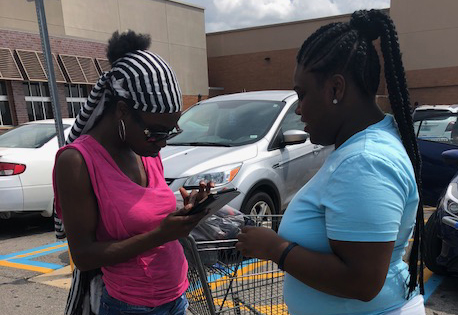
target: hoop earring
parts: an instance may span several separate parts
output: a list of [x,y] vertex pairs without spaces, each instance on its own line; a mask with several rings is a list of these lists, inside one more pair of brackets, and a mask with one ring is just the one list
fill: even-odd
[[337,104],[338,102],[338,101],[335,97],[332,102],[333,104]]
[[118,128],[118,133],[121,140],[123,143],[126,139],[126,133],[125,124],[123,120],[122,119],[119,121]]

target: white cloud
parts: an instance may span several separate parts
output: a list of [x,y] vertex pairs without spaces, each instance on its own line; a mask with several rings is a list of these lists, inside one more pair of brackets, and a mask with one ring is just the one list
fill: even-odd
[[391,0],[287,0],[185,0],[186,2],[200,6],[205,8],[206,32],[213,32],[254,26],[294,21],[335,15],[349,13],[359,9],[384,8],[388,8]]

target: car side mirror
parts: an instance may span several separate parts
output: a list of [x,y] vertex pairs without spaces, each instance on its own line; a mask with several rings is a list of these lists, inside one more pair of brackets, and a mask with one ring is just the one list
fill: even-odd
[[304,143],[308,138],[309,134],[303,131],[299,130],[290,130],[283,132],[283,139],[281,143],[283,147],[287,145],[291,145]]
[[449,150],[442,152],[441,156],[445,163],[449,165],[453,165],[458,166],[458,149],[451,149],[453,150]]

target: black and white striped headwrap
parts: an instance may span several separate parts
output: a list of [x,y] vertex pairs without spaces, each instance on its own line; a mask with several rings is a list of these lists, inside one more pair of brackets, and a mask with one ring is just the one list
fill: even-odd
[[126,99],[133,100],[133,109],[154,113],[171,113],[181,111],[182,105],[182,97],[180,88],[174,72],[164,60],[159,56],[148,51],[137,50],[129,53],[114,62],[110,71],[103,73],[91,92],[85,104],[81,109],[66,141],[67,144],[71,143],[81,135],[89,131],[97,120],[103,113],[105,107],[110,97],[121,97]]

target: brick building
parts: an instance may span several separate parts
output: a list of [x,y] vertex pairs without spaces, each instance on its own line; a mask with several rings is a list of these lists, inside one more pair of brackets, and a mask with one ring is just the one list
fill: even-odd
[[[106,56],[106,42],[114,31],[132,29],[138,32],[150,34],[152,41],[150,49],[168,61],[176,73],[182,89],[185,108],[196,102],[199,95],[205,98],[208,94],[207,63],[204,18],[204,9],[172,0],[132,0],[128,1],[116,0],[95,1],[87,0],[54,0],[45,2],[49,34],[57,83],[59,103],[63,117],[74,117],[102,72],[111,69]],[[0,0],[0,131],[25,122],[53,117],[47,77],[38,28],[34,3],[26,0]]]
[[[210,96],[245,91],[269,89],[291,89],[296,54],[305,39],[321,26],[333,22],[349,21],[350,14],[345,15],[226,31],[207,34],[207,49],[209,74]],[[405,0],[401,1],[391,1],[391,7],[385,10],[393,19],[397,27],[412,103],[427,104],[451,104],[458,103],[458,45],[458,21],[457,17],[458,1],[452,0],[442,0],[438,2],[427,0]],[[389,110],[386,87],[382,79],[377,100],[384,110]]]

